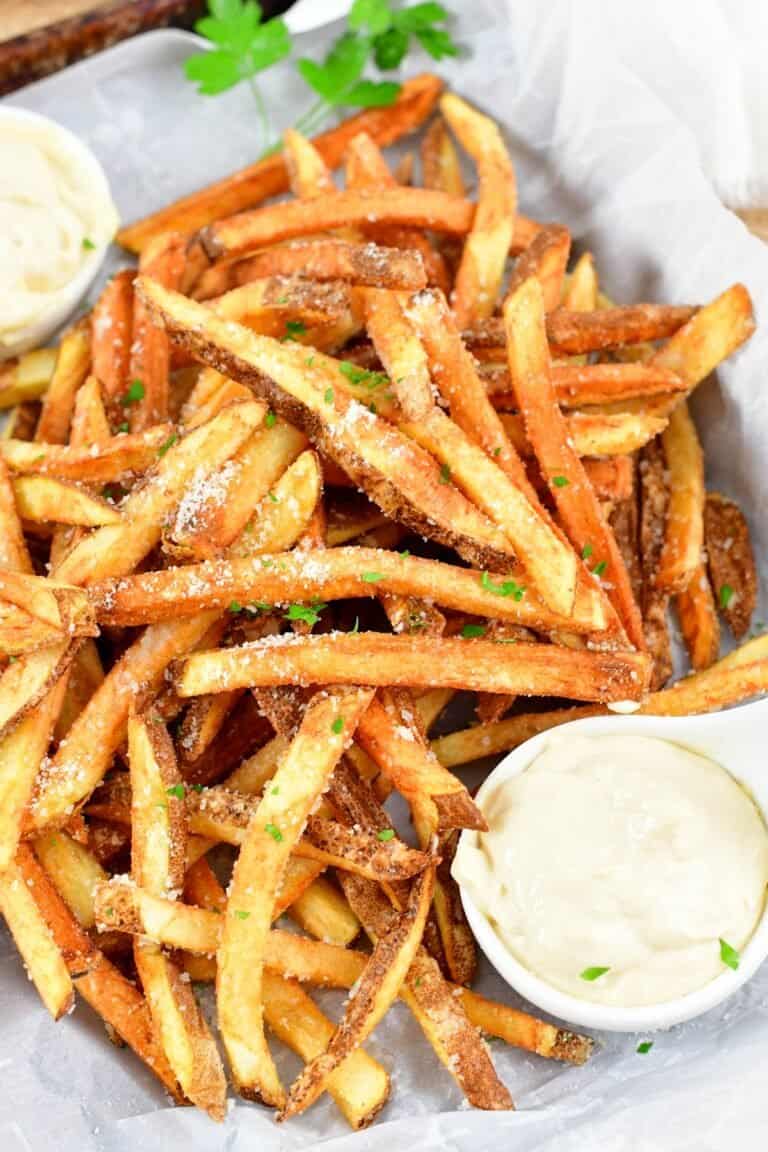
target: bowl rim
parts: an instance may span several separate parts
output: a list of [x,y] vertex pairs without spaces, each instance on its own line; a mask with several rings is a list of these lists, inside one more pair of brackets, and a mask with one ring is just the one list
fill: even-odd
[[[554,987],[516,959],[464,885],[459,883],[461,899],[471,929],[485,956],[510,987],[539,1008],[570,1024],[616,1032],[651,1032],[691,1020],[718,1005],[750,979],[768,955],[768,897],[753,934],[741,950],[738,970],[727,968],[702,987],[680,996],[654,1004],[634,1006],[607,1005],[581,999]],[[484,798],[501,783],[525,770],[554,733],[585,729],[596,734],[621,725],[624,729],[675,742],[674,732],[683,744],[682,734],[694,726],[699,729],[716,718],[723,724],[721,712],[704,715],[680,717],[608,714],[581,718],[537,734],[508,753],[488,775],[478,790],[476,799],[481,809]],[[464,829],[458,844],[475,844],[479,833]],[[763,712],[768,711],[768,699],[741,706],[739,711],[756,707]],[[752,796],[764,819],[768,824],[768,805]],[[718,758],[717,763],[736,778],[734,773]]]

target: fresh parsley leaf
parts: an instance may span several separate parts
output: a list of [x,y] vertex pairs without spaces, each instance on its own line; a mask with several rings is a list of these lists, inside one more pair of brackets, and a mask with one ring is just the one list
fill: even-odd
[[228,611],[233,614],[239,614],[243,610],[243,606],[236,600],[233,600],[228,607]]
[[387,31],[390,27],[392,19],[391,5],[388,0],[354,0],[348,16],[349,27],[357,31],[363,31],[372,36],[376,36]]
[[278,843],[283,842],[283,835],[279,828],[274,823],[267,823],[265,826],[265,831]]
[[611,970],[606,966],[595,966],[586,968],[580,973],[580,978],[588,982],[593,982]]
[[346,94],[361,78],[369,53],[369,45],[366,39],[352,34],[345,34],[335,42],[322,65],[305,57],[299,60],[298,69],[305,82],[325,101],[332,106],[344,105]]
[[163,457],[167,452],[178,440],[178,436],[176,433],[172,433],[168,438],[158,449],[158,456]]
[[720,605],[722,609],[727,609],[734,595],[734,590],[729,584],[723,584],[720,589],[719,598]]
[[275,785],[276,786],[272,787],[270,791],[272,795],[276,795],[279,794],[280,790],[279,786]]
[[652,1049],[654,1042],[652,1041],[644,1041],[637,1045],[636,1052],[639,1054],[646,1054]]
[[388,842],[395,838],[395,832],[393,828],[389,828],[378,831],[377,838],[380,842]]
[[340,734],[343,730],[344,724],[343,718],[339,716],[335,718],[331,726],[331,731],[336,734]]
[[357,107],[385,107],[394,103],[401,89],[399,84],[388,81],[377,82],[370,80],[363,80],[346,91],[344,103]]
[[400,551],[399,555],[403,558],[408,558],[411,554],[409,550],[405,549],[405,550]]
[[432,27],[435,23],[445,23],[448,18],[448,12],[441,4],[432,2],[424,2],[411,6],[397,13],[396,18],[397,25],[413,32]]
[[445,463],[443,463],[440,468],[439,481],[440,484],[448,484],[451,480],[451,471],[450,466]]
[[183,800],[185,796],[185,785],[182,783],[178,783],[166,789],[166,794]]
[[396,69],[400,65],[408,50],[409,38],[408,34],[404,29],[392,27],[383,32],[374,39],[374,57],[377,67],[383,71]]
[[581,553],[581,557],[585,560],[591,557],[593,553],[593,546],[589,543],[584,545]]
[[374,583],[385,579],[385,575],[377,572],[365,572],[361,574],[361,581],[368,583]]
[[512,580],[504,581],[499,584],[493,582],[490,577],[488,571],[482,573],[480,582],[482,587],[493,594],[505,597],[511,596],[514,600],[519,602],[523,597],[526,589]]
[[340,361],[339,367],[340,372],[354,385],[365,384],[368,389],[372,391],[385,384],[389,384],[389,379],[386,374],[365,369],[350,361]]
[[462,638],[472,638],[481,637],[486,634],[486,627],[478,624],[466,624],[462,627],[461,634]]
[[122,398],[121,403],[124,407],[129,406],[143,399],[145,395],[145,387],[141,380],[135,378],[131,383],[127,391]]
[[250,912],[243,910],[236,909],[233,914],[237,918],[241,920],[245,920],[250,917]]
[[424,50],[434,59],[439,61],[447,57],[456,57],[459,53],[458,46],[446,30],[435,28],[424,28],[415,31],[415,35]]
[[555,487],[561,488],[565,487],[569,485],[569,481],[567,477],[563,475],[557,475],[552,478],[552,482]]
[[304,334],[307,332],[307,326],[301,321],[286,321],[286,333],[282,339],[285,341],[292,341],[296,336]]
[[196,22],[195,30],[217,47],[212,50],[192,56],[185,61],[185,73],[188,79],[198,84],[198,91],[205,95],[213,95],[224,91],[268,68],[290,54],[291,38],[285,22],[280,17],[261,24],[262,8],[255,0],[209,0],[209,10],[213,14]]
[[596,565],[593,569],[593,574],[600,577],[606,572],[607,568],[607,561],[603,560]]
[[271,502],[275,503],[279,503],[279,497],[274,494],[274,492],[270,490],[267,494]]
[[334,400],[334,392],[333,388],[327,388],[324,395],[324,400],[326,404],[333,404]]
[[739,968],[740,960],[740,955],[739,951],[729,944],[722,938],[719,939],[720,949],[720,957],[722,962],[731,969],[735,971]]
[[190,784],[190,788],[194,791],[200,793],[204,790],[204,785],[200,783]]
[[124,422],[119,424],[117,429],[118,433],[129,433],[129,426],[128,422]]
[[82,248],[88,251],[95,250],[96,245],[89,237],[85,236],[82,240]]
[[265,416],[265,427],[268,429],[274,427],[277,418],[275,413],[270,409]]
[[302,621],[313,627],[320,619],[320,614],[328,605],[320,602],[314,602],[310,605],[300,604],[291,604],[285,614],[284,619],[291,621]]

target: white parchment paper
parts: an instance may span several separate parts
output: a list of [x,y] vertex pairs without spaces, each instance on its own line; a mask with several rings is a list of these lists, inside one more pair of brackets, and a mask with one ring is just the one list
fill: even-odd
[[[351,1136],[327,1097],[299,1121],[279,1129],[264,1110],[235,1102],[222,1127],[189,1109],[173,1109],[133,1055],[107,1044],[100,1024],[82,1003],[70,1019],[55,1025],[47,1018],[7,938],[0,929],[0,1151],[53,1150],[72,1152],[152,1152],[186,1146],[204,1152],[299,1149],[323,1143],[324,1152],[383,1152],[401,1144],[414,1152],[583,1149],[748,1150],[765,1148],[764,1092],[768,1045],[768,966],[720,1010],[657,1037],[649,1055],[636,1055],[637,1036],[605,1036],[591,1064],[574,1070],[493,1044],[497,1065],[518,1102],[518,1113],[489,1115],[464,1110],[449,1075],[439,1066],[404,1008],[393,1009],[368,1046],[393,1074],[392,1098],[376,1127]],[[613,47],[598,0],[504,3],[500,0],[453,1],[460,14],[458,33],[472,55],[440,69],[461,91],[503,121],[516,159],[523,210],[539,219],[561,219],[596,257],[604,287],[618,300],[704,301],[739,279],[749,285],[760,318],[768,316],[768,250],[721,206],[702,170],[694,136]],[[256,130],[249,94],[237,91],[214,99],[199,98],[182,78],[181,63],[195,42],[183,33],[160,32],[139,38],[15,95],[11,102],[51,115],[85,137],[105,164],[122,217],[131,219],[254,159]],[[761,558],[767,556],[768,326],[699,391],[694,408],[707,453],[710,482],[739,499],[750,516]],[[284,69],[264,83],[279,128],[306,106],[306,94],[293,74]],[[513,1002],[514,996],[486,966],[480,989]],[[293,1056],[279,1056],[286,1078],[297,1068]],[[330,35],[327,31],[305,34],[314,47]],[[336,1012],[340,996],[326,993],[322,1002]]]

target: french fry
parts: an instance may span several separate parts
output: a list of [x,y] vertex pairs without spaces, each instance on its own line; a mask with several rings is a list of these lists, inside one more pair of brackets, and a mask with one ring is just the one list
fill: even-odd
[[561,1060],[576,1065],[584,1064],[592,1054],[593,1042],[587,1037],[538,1019],[518,1010],[486,998],[467,988],[460,991],[461,1001],[471,1023],[483,1033],[504,1040],[509,1044],[551,1059]]
[[406,419],[418,421],[432,409],[435,403],[426,355],[418,337],[403,311],[403,305],[394,292],[370,289],[365,294],[366,327],[381,361],[392,382],[392,387]]
[[567,229],[558,225],[547,225],[533,239],[531,243],[519,256],[513,269],[507,289],[507,296],[512,295],[529,277],[535,277],[541,285],[544,307],[547,313],[555,311],[560,305],[563,289],[564,279],[570,253],[571,237]]
[[666,515],[666,527],[656,580],[658,587],[669,592],[679,592],[687,586],[700,563],[703,550],[703,520],[705,499],[703,455],[694,425],[685,402],[681,401],[670,414],[668,426],[662,434],[662,440],[669,479],[669,502]]
[[35,401],[24,401],[10,409],[0,433],[0,440],[16,439],[25,443],[33,440],[40,414],[41,404]]
[[495,756],[513,749],[532,737],[555,726],[585,717],[600,714],[603,709],[587,706],[582,706],[551,711],[519,714],[488,724],[482,724],[440,737],[431,742],[432,751],[446,768],[452,768],[487,757]]
[[13,482],[5,462],[0,455],[0,564],[5,568],[24,573],[31,573],[33,569],[18,512]]
[[465,186],[457,153],[443,117],[438,115],[432,121],[422,139],[421,150],[422,178],[425,187],[438,189],[460,197],[465,196]]
[[[653,367],[644,362],[589,364],[565,362],[552,364],[551,375],[558,402],[562,408],[577,408],[583,405],[609,404],[640,397],[670,394],[687,390],[684,380],[669,369]],[[500,409],[512,407],[514,403],[507,370],[502,365],[488,365],[483,380],[495,406]]]
[[336,635],[284,636],[258,641],[247,647],[194,654],[186,659],[177,672],[177,689],[182,697],[232,690],[237,687],[298,683],[349,684],[358,683],[362,671],[372,686],[448,687],[526,695],[550,695],[605,702],[641,698],[647,683],[648,662],[643,653],[624,652],[614,653],[570,650],[547,645],[516,645],[505,650],[503,659],[493,641],[476,640],[470,643],[458,638],[427,638],[369,633]]
[[314,879],[297,895],[289,900],[286,895],[283,900],[289,916],[302,928],[316,938],[342,947],[353,942],[360,933],[360,923],[344,898],[332,884],[322,876],[317,875],[318,864],[313,861],[292,859],[291,864],[304,866],[315,870]]
[[[132,334],[128,375],[132,388],[140,394],[130,406],[129,419],[131,432],[140,432],[152,425],[168,419],[170,349],[167,334],[153,324],[141,299],[134,295],[133,302]],[[184,238],[178,234],[168,233],[149,242],[139,256],[139,274],[152,278],[170,289],[179,287],[184,267]]]
[[68,438],[70,421],[76,394],[87,375],[91,360],[90,326],[86,320],[81,320],[66,332],[61,341],[55,368],[43,399],[42,409],[35,436],[36,441],[54,444],[65,444]]
[[670,687],[649,695],[639,711],[653,715],[688,715],[715,711],[765,693],[768,689],[768,661],[765,654],[765,637],[759,637],[706,669],[685,677]]
[[43,697],[69,666],[74,656],[75,647],[67,640],[55,643],[39,650],[28,652],[6,668],[0,677],[0,737],[4,736],[24,717],[37,706]]
[[457,324],[467,327],[492,315],[499,293],[507,256],[515,229],[517,198],[514,168],[497,124],[452,93],[446,93],[440,99],[440,109],[445,119],[475,163],[478,177],[478,202],[471,230],[467,236],[454,287],[452,305]]
[[67,681],[65,672],[52,686],[34,711],[25,716],[15,728],[0,740],[0,875],[11,867],[20,838],[23,812],[31,796],[36,777],[48,748],[58,711],[61,705]]
[[71,636],[96,635],[98,631],[87,594],[80,589],[59,581],[17,572],[10,569],[0,569],[0,600],[17,606],[56,630]]
[[184,714],[177,732],[176,743],[179,756],[183,763],[192,763],[205,753],[220,731],[228,716],[243,694],[239,692],[209,697],[202,697],[192,701]]
[[49,476],[19,476],[14,478],[12,485],[18,513],[24,520],[35,523],[54,523],[90,527],[120,523],[121,515],[117,508],[106,500],[95,497],[73,484],[64,482]]
[[123,421],[125,409],[123,404],[128,388],[133,326],[133,284],[136,274],[134,269],[123,269],[108,281],[94,307],[91,316],[92,370],[102,389],[112,427],[116,429]]
[[181,497],[195,475],[212,473],[238,450],[264,419],[264,407],[256,402],[236,405],[224,410],[210,422],[176,442],[174,437],[169,438],[166,450],[160,454],[151,478],[127,497],[122,506],[123,523],[102,527],[82,540],[67,556],[58,569],[58,576],[65,581],[71,573],[83,585],[110,575],[124,575],[131,571],[160,540],[163,519]]
[[[210,223],[224,214],[231,214],[252,208],[265,200],[288,190],[289,178],[284,156],[277,154],[261,160],[255,164],[200,190],[146,218],[120,230],[116,241],[133,252],[140,252],[150,238],[171,230],[188,232]],[[367,131],[382,147],[390,144],[417,128],[431,112],[443,85],[437,76],[423,73],[405,82],[393,107],[367,109],[317,137],[313,142],[328,166],[335,169],[342,161],[348,141],[361,131]]]
[[[165,728],[154,717],[132,715],[128,724],[128,739],[132,802],[132,877],[152,895],[161,896],[182,890],[185,862],[185,830],[183,797],[178,794],[183,787],[176,763],[172,744]],[[216,1046],[200,1011],[188,980],[183,980],[181,970],[163,952],[160,946],[143,938],[134,941],[134,958],[157,1036],[185,1095],[219,1121],[225,1114],[226,1082]]]
[[654,440],[641,453],[639,468],[640,492],[640,521],[639,530],[642,579],[642,595],[641,600],[646,646],[653,659],[652,688],[659,688],[670,676],[672,669],[671,638],[667,618],[669,595],[658,583],[656,578],[665,537],[669,499],[666,464],[661,440]]
[[434,882],[434,865],[424,870],[413,884],[407,907],[377,939],[370,958],[347,1002],[343,1016],[326,1045],[304,1068],[292,1085],[278,1119],[283,1120],[306,1110],[326,1089],[332,1074],[341,1070],[342,1062],[362,1044],[373,1031],[394,1001],[419,947],[431,901]]
[[[638,304],[633,306],[614,308],[603,308],[592,312],[574,311],[558,308],[546,315],[546,332],[551,354],[560,356],[585,354],[672,336],[697,314],[698,309],[687,306],[661,306],[650,304]],[[506,342],[503,323],[500,318],[492,318],[465,335],[472,352],[479,349],[503,349]],[[675,364],[660,357],[653,366],[668,368],[680,375],[684,375]]]
[[[12,858],[0,873],[0,910],[23,959],[30,977],[50,1015],[56,1020],[71,1010],[74,1004],[74,989],[67,966],[37,903],[38,894],[29,888],[25,874],[18,862]],[[20,856],[32,855],[30,849],[22,845]]]
[[305,451],[286,470],[258,507],[239,538],[231,545],[231,556],[244,558],[260,553],[271,553],[292,547],[309,523],[322,494],[322,475],[317,456],[313,451]]
[[157,462],[158,452],[174,432],[172,425],[158,425],[137,435],[120,435],[112,438],[97,450],[55,445],[31,443],[15,439],[0,440],[0,453],[11,473],[55,476],[62,480],[86,481],[90,483],[101,483],[117,481],[127,473],[142,473]]
[[[667,419],[636,412],[610,413],[593,412],[587,409],[565,413],[565,421],[571,443],[576,454],[581,457],[626,455],[642,447],[666,428]],[[502,412],[500,417],[506,433],[516,450],[524,455],[531,455],[531,448],[526,436],[522,417],[517,414]]]
[[298,198],[310,198],[332,191],[335,187],[330,173],[321,155],[310,141],[296,130],[289,128],[283,133],[284,153],[292,194]]
[[[93,852],[62,831],[41,834],[32,841],[32,848],[41,865],[52,879],[57,889],[82,926],[87,929],[93,928],[96,923],[94,898],[97,887],[109,878]],[[121,889],[133,891],[128,885],[121,885]]]
[[387,594],[427,600],[453,610],[498,619],[540,630],[567,627],[578,633],[599,632],[607,627],[607,619],[599,598],[584,580],[570,616],[549,611],[532,590],[519,595],[519,570],[493,578],[482,572],[384,550],[346,546],[327,550],[321,557],[306,553],[288,552],[219,560],[106,581],[92,586],[91,596],[100,624],[132,625],[188,616],[210,608],[226,609],[230,604],[283,606],[296,601],[305,603]]
[[263,798],[252,819],[233,874],[228,912],[218,955],[217,997],[221,1030],[238,1090],[244,1095],[258,1095],[269,1103],[282,1105],[284,1094],[262,1032],[262,974],[264,939],[270,923],[275,896],[290,853],[299,836],[304,823],[344,747],[352,739],[359,716],[371,700],[371,692],[361,689],[312,699],[300,729],[275,776],[273,786]]
[[676,598],[676,603],[681,633],[694,671],[701,671],[711,666],[717,659],[719,650],[720,632],[715,602],[709,580],[706,565],[702,563],[694,573],[688,585]]
[[757,600],[757,575],[748,526],[745,517],[736,503],[717,493],[707,493],[704,511],[704,537],[709,571],[719,608],[737,640],[742,639],[749,627]]
[[566,310],[575,311],[594,311],[598,306],[598,280],[593,257],[590,252],[584,252],[579,258],[563,287],[562,305]]
[[510,555],[505,539],[454,487],[441,483],[438,465],[396,430],[343,393],[345,376],[337,362],[317,352],[308,358],[303,349],[276,342],[221,322],[207,309],[147,281],[140,281],[140,289],[164,323],[203,359],[209,359],[260,391],[279,412],[292,422],[302,427],[321,451],[335,459],[385,512],[390,511],[415,530],[432,536],[457,549],[467,558],[490,562]]
[[49,385],[55,370],[57,355],[55,348],[43,348],[29,352],[0,364],[0,409],[6,409],[25,402],[36,400],[43,396]]
[[644,646],[642,623],[624,562],[610,527],[606,522],[577,453],[569,441],[567,427],[557,404],[549,377],[549,359],[544,331],[542,292],[537,280],[529,279],[507,299],[504,306],[510,374],[524,418],[526,429],[569,536],[583,557],[588,558],[590,570],[599,577],[606,573],[606,591],[632,643],[641,650]]

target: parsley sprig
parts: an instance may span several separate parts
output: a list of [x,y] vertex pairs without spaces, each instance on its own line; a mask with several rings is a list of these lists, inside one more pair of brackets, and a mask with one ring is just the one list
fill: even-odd
[[[354,0],[347,18],[347,27],[320,62],[305,56],[297,61],[297,71],[318,99],[296,122],[295,127],[306,135],[315,132],[335,109],[391,106],[400,92],[400,83],[365,75],[370,64],[381,73],[398,68],[415,42],[435,60],[457,56],[459,49],[446,26],[450,15],[444,6],[431,0],[403,7],[389,0]],[[257,105],[265,146],[269,132],[269,119],[256,76],[292,54],[292,39],[285,23],[280,17],[262,22],[263,9],[255,0],[208,0],[209,15],[196,22],[195,30],[213,44],[210,50],[185,60],[186,77],[197,84],[200,94],[216,95],[247,81]]]

